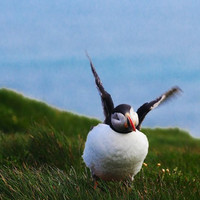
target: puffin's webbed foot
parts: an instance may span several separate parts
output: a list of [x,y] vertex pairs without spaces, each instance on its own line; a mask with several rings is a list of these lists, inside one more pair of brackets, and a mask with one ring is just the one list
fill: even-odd
[[96,189],[98,185],[98,180],[100,180],[98,176],[97,176],[93,173],[92,172],[92,176],[94,183],[94,187],[92,188]]

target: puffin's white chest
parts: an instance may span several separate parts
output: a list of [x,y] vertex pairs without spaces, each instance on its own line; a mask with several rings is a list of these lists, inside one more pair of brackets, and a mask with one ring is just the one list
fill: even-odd
[[133,177],[137,173],[140,171],[143,162],[147,154],[148,150],[148,141],[145,135],[139,131],[133,132],[126,134],[121,134],[114,131],[108,125],[104,124],[99,124],[90,131],[88,135],[83,154],[83,159],[87,167],[89,167],[94,174],[102,179],[107,180],[120,180],[125,179],[129,177]]

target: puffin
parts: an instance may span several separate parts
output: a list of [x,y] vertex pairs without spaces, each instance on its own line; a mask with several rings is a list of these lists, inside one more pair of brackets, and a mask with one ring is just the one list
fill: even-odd
[[100,95],[105,119],[103,123],[100,123],[96,126],[91,128],[90,132],[88,133],[82,157],[85,164],[90,170],[94,183],[94,189],[96,189],[99,180],[110,181],[125,181],[129,180],[133,181],[134,177],[141,169],[148,152],[149,143],[145,134],[141,132],[141,125],[146,115],[151,111],[177,94],[182,90],[179,87],[175,86],[154,100],[149,102],[145,103],[135,111],[131,105],[125,104],[121,104],[115,107],[111,95],[104,89],[103,85],[89,56],[86,54],[90,63],[91,70],[95,79],[96,86]]

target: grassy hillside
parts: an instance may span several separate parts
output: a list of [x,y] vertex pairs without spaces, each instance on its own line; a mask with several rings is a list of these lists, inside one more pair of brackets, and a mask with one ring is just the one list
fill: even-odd
[[0,130],[6,133],[22,132],[26,132],[31,126],[38,123],[42,126],[50,126],[54,128],[58,131],[70,133],[71,132],[75,133],[79,133],[83,131],[92,125],[99,123],[97,120],[91,119],[81,116],[79,116],[69,112],[63,111],[53,108],[42,102],[26,98],[23,96],[13,91],[5,89],[0,89]]
[[100,188],[94,190],[89,171],[85,166],[81,158],[85,140],[90,127],[98,123],[98,121],[84,117],[77,116],[71,113],[60,111],[50,107],[44,103],[28,99],[12,91],[2,89],[0,92],[0,199],[96,199],[199,199],[200,195],[200,140],[194,139],[187,133],[182,131],[177,128],[171,129],[143,129],[142,131],[147,135],[150,145],[149,152],[142,169],[138,175],[136,175],[134,182],[127,186],[120,182],[100,182]]

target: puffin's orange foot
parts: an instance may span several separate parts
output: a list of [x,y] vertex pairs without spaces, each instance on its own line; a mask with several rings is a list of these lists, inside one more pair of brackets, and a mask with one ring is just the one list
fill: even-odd
[[98,182],[96,181],[94,181],[94,187],[92,188],[96,189],[98,185]]

